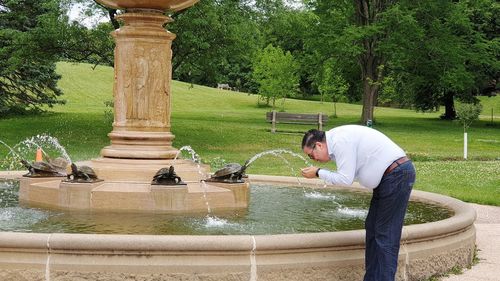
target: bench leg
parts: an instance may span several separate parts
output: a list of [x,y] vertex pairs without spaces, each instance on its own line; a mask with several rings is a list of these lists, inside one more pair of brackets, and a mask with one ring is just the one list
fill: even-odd
[[318,127],[321,132],[323,130],[322,117],[322,113],[319,113],[318,118]]
[[276,111],[273,111],[272,114],[272,127],[271,132],[274,133],[276,132]]

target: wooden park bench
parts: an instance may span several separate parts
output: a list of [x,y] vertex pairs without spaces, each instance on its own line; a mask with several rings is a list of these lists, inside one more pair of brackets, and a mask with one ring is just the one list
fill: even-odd
[[276,132],[276,123],[296,124],[313,125],[317,124],[319,130],[322,130],[325,123],[328,122],[328,116],[321,113],[315,114],[290,113],[289,113],[272,111],[266,113],[266,121],[272,124],[271,132],[274,133]]
[[230,84],[222,84],[218,83],[217,85],[217,89],[229,90],[233,89],[228,85]]

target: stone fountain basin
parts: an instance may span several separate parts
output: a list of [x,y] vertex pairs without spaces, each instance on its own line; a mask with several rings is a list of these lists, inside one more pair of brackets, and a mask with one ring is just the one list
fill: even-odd
[[108,7],[119,9],[146,9],[165,10],[176,11],[184,9],[190,7],[200,0],[98,0],[96,1]]
[[[271,235],[188,236],[184,235],[132,235],[12,233],[6,232],[0,233],[0,276],[5,280],[185,280],[313,280],[361,280],[364,272],[364,229],[351,231]],[[454,211],[454,216],[441,221],[405,226],[403,230],[397,275],[397,280],[421,280],[436,274],[443,273],[455,266],[466,266],[471,265],[475,247],[475,229],[473,224],[476,215],[473,208],[461,201],[445,196],[414,190],[411,199],[442,205]],[[289,177],[250,176],[250,182],[280,185],[295,185],[298,179]],[[318,181],[301,180],[304,184],[313,186],[320,185]]]

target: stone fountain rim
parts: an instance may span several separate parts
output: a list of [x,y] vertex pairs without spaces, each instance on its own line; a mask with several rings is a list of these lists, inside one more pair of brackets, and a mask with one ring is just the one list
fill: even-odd
[[[140,252],[158,253],[175,251],[190,252],[214,252],[269,251],[290,251],[304,249],[310,251],[338,247],[357,249],[364,248],[365,230],[353,230],[349,231],[310,233],[262,235],[140,235],[118,234],[83,234],[0,232],[0,248],[5,249],[12,248],[56,252],[118,253],[136,255]],[[447,237],[471,230],[476,216],[475,210],[469,205],[459,200],[446,196],[422,191],[414,190],[411,199],[441,205],[454,211],[454,216],[440,221],[421,224],[410,225],[403,227],[402,241],[407,244],[423,242],[433,240],[437,237]],[[274,185],[297,185],[297,178],[291,177],[256,175],[250,175],[248,180],[252,183],[266,183]],[[323,186],[323,181],[300,179],[301,184],[314,187]],[[0,172],[0,178],[15,178],[21,172]],[[353,187],[341,188],[356,191],[364,190],[354,183]]]

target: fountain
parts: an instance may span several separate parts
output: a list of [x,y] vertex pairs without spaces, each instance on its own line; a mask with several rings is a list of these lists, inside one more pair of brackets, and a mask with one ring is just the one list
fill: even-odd
[[[187,160],[175,159],[179,151],[171,146],[174,136],[170,131],[171,42],[176,36],[164,30],[163,24],[172,20],[163,14],[164,10],[177,11],[195,4],[196,0],[99,0],[102,4],[127,11],[118,17],[126,25],[112,33],[116,41],[114,94],[115,106],[113,130],[109,135],[112,144],[102,149],[100,158],[87,163],[102,181],[84,182],[63,181],[56,177],[32,178],[23,177],[20,184],[19,199],[22,204],[40,205],[64,209],[75,215],[87,212],[99,214],[120,212],[181,213],[244,208],[248,207],[248,183],[235,183],[205,182],[203,175],[208,174],[209,167]],[[334,232],[279,234],[209,235],[149,235],[0,232],[0,275],[3,280],[240,280],[360,280],[363,273],[364,259],[364,230],[350,230]],[[474,250],[475,232],[473,224],[475,213],[467,204],[451,198],[417,191],[412,194],[412,200],[431,202],[449,208],[455,215],[441,221],[404,226],[397,276],[399,280],[419,280],[436,273],[442,273],[456,265],[465,266],[471,264]],[[249,175],[248,182],[277,185],[294,185],[296,178]],[[175,174],[171,166],[186,185],[155,185],[150,183],[156,174],[165,168],[158,176]],[[320,181],[303,179],[302,186],[324,186]],[[114,223],[129,223],[117,216]],[[174,176],[175,183],[181,181]]]
[[[310,213],[310,207],[302,206],[301,201],[308,201],[321,212],[332,208],[347,216],[365,216],[364,211],[334,204],[339,195],[323,194],[318,191],[303,194],[301,187],[289,197],[281,193],[274,197],[264,194],[256,197],[255,201],[267,201],[266,205],[258,205],[247,211],[251,213],[264,211],[275,219],[266,223],[264,230],[253,225],[224,236],[224,229],[240,222],[239,216],[246,216],[245,211],[232,220],[223,214],[204,218],[203,214],[177,215],[171,219],[160,214],[61,211],[55,210],[50,221],[50,230],[43,223],[46,211],[16,207],[0,208],[0,229],[7,232],[0,232],[0,274],[3,280],[179,280],[186,278],[204,280],[360,280],[363,274],[364,256],[364,230],[331,231],[325,228],[327,223],[302,228],[299,223],[282,224],[290,218],[282,215],[284,206],[280,201],[289,201],[286,212],[290,216],[300,211],[303,222],[308,222],[319,215]],[[471,207],[458,200],[430,193],[414,191],[411,200],[444,207],[453,213],[451,217],[436,221],[406,225],[403,229],[402,244],[399,257],[398,280],[422,280],[434,274],[443,273],[453,267],[470,265],[474,254],[475,230],[473,224],[476,215]],[[263,189],[258,184],[271,185],[268,190],[278,189],[277,186],[294,186],[297,179],[290,177],[248,175],[255,190]],[[191,220],[200,222],[202,232],[194,233],[184,231],[189,227],[183,224],[179,225],[179,221]],[[304,179],[300,185],[315,188],[324,186],[319,180]],[[327,186],[327,190],[337,191],[364,192],[359,188],[343,188]],[[0,183],[0,199],[8,203],[9,198],[1,195],[5,192],[12,193],[11,189]],[[280,224],[277,232],[269,232],[268,227]],[[337,219],[326,214],[326,219],[335,224]],[[175,235],[158,235],[173,230]],[[135,227],[146,229],[136,232]],[[0,177],[5,177],[9,174],[0,173]],[[260,222],[258,217],[249,220]],[[70,224],[73,229],[64,231]],[[91,234],[69,234],[74,232]],[[122,233],[136,233],[126,236]],[[85,230],[84,225],[91,228]]]

